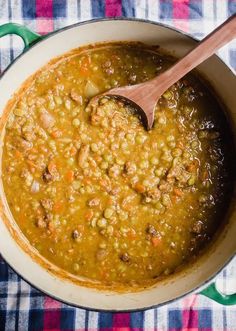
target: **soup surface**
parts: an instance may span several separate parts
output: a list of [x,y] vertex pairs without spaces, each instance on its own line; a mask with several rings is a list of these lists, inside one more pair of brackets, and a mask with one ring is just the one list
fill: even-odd
[[109,44],[73,51],[39,71],[24,92],[15,96],[15,103],[11,110],[6,126],[2,164],[3,182],[8,203],[15,220],[30,243],[47,259],[68,272],[109,285],[137,286],[151,284],[161,277],[171,274],[180,266],[193,259],[212,237],[221,222],[230,188],[230,165],[227,148],[228,139],[225,133],[226,121],[218,104],[207,88],[197,77],[189,75],[165,92],[156,107],[154,128],[147,132],[138,118],[129,107],[120,101],[103,97],[93,107],[85,108],[90,98],[113,87],[142,82],[151,78],[172,64],[173,60],[154,49],[132,44]]

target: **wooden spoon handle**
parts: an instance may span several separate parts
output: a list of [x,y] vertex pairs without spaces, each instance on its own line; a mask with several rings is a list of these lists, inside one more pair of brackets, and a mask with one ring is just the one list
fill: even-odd
[[162,74],[150,81],[152,86],[156,79],[158,81],[158,94],[157,96],[163,93],[171,86],[193,69],[203,62],[213,54],[220,48],[229,42],[236,37],[236,13],[205,38],[191,51],[185,56],[181,59],[169,69]]

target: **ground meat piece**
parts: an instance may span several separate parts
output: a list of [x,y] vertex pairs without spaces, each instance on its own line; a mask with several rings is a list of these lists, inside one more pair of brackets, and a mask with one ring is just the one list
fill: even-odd
[[55,123],[55,119],[54,118],[51,114],[46,111],[44,111],[40,116],[40,120],[43,128],[46,129],[53,127]]
[[190,173],[185,170],[183,170],[176,178],[180,183],[185,184],[186,184],[189,179],[191,175]]
[[100,124],[102,117],[99,115],[94,111],[91,113],[90,121],[91,119],[91,124],[95,126],[98,126]]
[[42,175],[42,180],[43,178],[44,182],[49,183],[49,182],[59,180],[59,176],[60,177],[58,172],[55,166],[47,166]]
[[26,152],[32,148],[33,146],[32,142],[31,142],[19,137],[18,136],[15,140],[15,144],[16,148],[20,150],[22,152]]
[[40,137],[44,139],[47,139],[47,134],[44,129],[39,126],[38,125],[35,129],[35,133]]
[[98,198],[94,198],[89,200],[88,201],[87,203],[89,207],[93,207],[101,205],[100,204],[100,199]]
[[158,232],[153,225],[149,224],[148,224],[146,229],[146,233],[151,235],[152,236],[157,236]]
[[135,83],[137,79],[137,75],[133,73],[129,75],[128,79],[130,83]]
[[121,205],[122,208],[127,211],[131,210],[133,208],[136,198],[136,194],[131,194],[127,196],[122,200]]
[[24,139],[30,142],[30,141],[34,141],[36,137],[34,133],[35,132],[25,132],[23,135]]
[[164,180],[162,180],[159,185],[159,190],[163,192],[171,192],[173,188],[173,186],[171,185],[172,184]]
[[81,233],[79,232],[77,231],[79,230],[74,230],[72,233],[72,237],[73,239],[77,239],[81,237]]
[[42,178],[45,183],[49,183],[49,182],[53,181],[53,176],[48,172],[48,168],[47,170],[46,168],[42,175]]
[[73,88],[71,91],[70,95],[72,99],[72,100],[76,101],[79,105],[82,105],[83,101],[83,99],[81,95]]
[[49,199],[41,199],[40,202],[43,208],[47,211],[51,211],[53,208],[53,204],[54,206],[53,200]]
[[198,234],[200,234],[202,230],[203,226],[203,222],[199,220],[200,221],[195,222],[193,225],[192,232]]
[[126,161],[125,167],[124,169],[127,174],[128,175],[132,175],[136,173],[137,168],[135,164],[136,163],[133,163],[129,161],[127,163]]
[[31,186],[31,185],[33,181],[33,177],[28,169],[23,169],[20,175],[20,177],[24,179],[26,186]]
[[117,112],[116,111],[112,117],[111,124],[111,126],[114,128],[121,128],[125,127],[126,124],[127,126],[127,122],[125,117],[121,114]]
[[102,64],[103,69],[104,68],[108,68],[111,67],[112,63],[110,60],[108,60]]
[[185,169],[181,163],[176,163],[176,164],[172,166],[172,167],[168,173],[167,178],[169,179],[174,177],[178,181],[183,184],[187,183],[188,179],[190,178],[191,174],[187,171]]
[[156,188],[152,188],[154,189],[150,189],[143,193],[143,202],[148,203],[152,202],[153,200],[156,201],[160,199],[161,195],[160,190]]
[[120,188],[117,186],[118,187],[113,187],[109,192],[110,195],[116,195],[120,192]]
[[130,257],[128,253],[124,253],[120,255],[120,260],[124,262],[129,262],[130,261]]
[[105,73],[108,75],[112,75],[114,72],[114,68],[112,67],[105,69]]
[[35,223],[37,227],[41,228],[45,228],[47,227],[47,223],[44,218],[45,217],[39,216],[38,216],[36,220],[36,223]]
[[87,160],[89,153],[89,145],[85,145],[81,147],[78,155],[78,163],[81,168],[83,168]]
[[101,261],[105,259],[108,253],[109,252],[105,249],[98,249],[97,253],[96,254],[96,259],[99,261]]
[[109,176],[113,178],[117,177],[118,175],[119,177],[120,171],[120,167],[117,165],[113,165],[109,170]]

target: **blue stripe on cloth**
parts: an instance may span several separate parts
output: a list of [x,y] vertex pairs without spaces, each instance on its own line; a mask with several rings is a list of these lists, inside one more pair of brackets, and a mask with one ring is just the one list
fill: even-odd
[[155,329],[156,331],[158,320],[158,310],[156,309],[154,309],[154,321]]
[[63,308],[65,309],[61,309],[61,313],[60,330],[74,330],[75,326],[75,309],[71,308]]
[[114,316],[110,313],[99,313],[98,325],[99,329],[104,328],[112,328],[112,327],[113,322],[112,324],[113,319],[112,316]]
[[134,0],[122,0],[122,15],[128,17],[135,17],[136,13],[135,15],[135,4]]
[[200,309],[198,312],[198,327],[201,329],[210,328],[208,329],[212,328],[212,310],[210,309]]
[[172,310],[171,308],[168,313],[168,328],[170,329],[181,328],[182,326],[182,312],[180,310],[174,309]]
[[37,331],[41,331],[43,330],[44,320],[44,311],[41,309],[34,309],[32,305],[30,311],[29,309],[28,325],[28,329],[31,330]]
[[5,329],[6,321],[6,307],[2,307],[4,308],[2,310],[0,305],[0,326],[5,328],[1,330],[4,330]]
[[89,315],[89,311],[86,310],[85,315],[85,330],[89,329],[88,328]]
[[36,14],[35,5],[35,0],[22,0],[21,3],[21,7],[23,19],[35,19]]
[[36,293],[33,293],[34,289],[35,288],[31,287],[30,294],[30,307],[33,307],[33,309],[43,309],[44,307],[44,294],[40,293],[39,292],[37,296],[36,297]]
[[160,8],[159,10],[160,14],[160,18],[163,19],[172,19],[173,13],[173,7],[172,2],[171,2],[168,0],[160,0],[159,4]]
[[143,330],[144,314],[144,312],[135,312],[130,314],[130,327],[133,328],[138,328],[142,330]]
[[190,16],[189,14],[190,19],[198,19],[202,18],[203,13],[202,12],[202,0],[190,0],[189,2],[190,12]]
[[[8,281],[8,265],[3,261],[1,261],[0,266],[0,282],[4,282]],[[0,294],[2,290],[2,285],[1,283],[0,290]]]
[[229,55],[230,57],[230,64],[236,71],[236,49],[230,49]]
[[77,0],[77,15],[79,21],[81,17],[81,1],[79,0]]
[[[63,0],[53,0],[53,16],[56,17],[63,18],[61,17],[66,17],[67,13],[67,1]],[[70,5],[69,2],[68,5]]]
[[100,17],[104,17],[105,15],[105,10],[104,1],[102,0],[98,0],[93,2],[92,11],[92,16],[95,18]]
[[230,16],[236,13],[236,1],[234,0],[228,0],[228,15]]

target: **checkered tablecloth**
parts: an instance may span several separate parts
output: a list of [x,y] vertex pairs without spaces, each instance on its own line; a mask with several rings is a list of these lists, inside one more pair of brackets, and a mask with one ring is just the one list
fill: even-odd
[[[125,331],[132,330],[136,331],[140,330],[173,331],[182,330],[187,331],[236,331],[236,306],[225,307],[201,295],[192,294],[165,306],[141,312],[125,313],[100,313],[74,308],[54,300],[35,289],[24,281],[0,258],[0,331],[12,331],[16,330],[23,331],[31,330],[40,331],[104,330],[120,330]],[[120,16],[144,18],[168,24],[187,32],[200,39],[228,17],[236,12],[236,0],[122,0],[36,0],[0,0],[0,24],[11,22],[24,24],[34,31],[44,34],[79,21],[100,17],[109,17]],[[0,70],[4,70],[23,49],[23,44],[19,37],[5,37],[0,40]],[[232,290],[232,285],[236,291],[236,257],[222,272],[217,278],[219,287],[226,292]],[[236,70],[236,40],[220,50],[219,54],[228,65]]]

